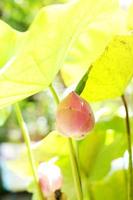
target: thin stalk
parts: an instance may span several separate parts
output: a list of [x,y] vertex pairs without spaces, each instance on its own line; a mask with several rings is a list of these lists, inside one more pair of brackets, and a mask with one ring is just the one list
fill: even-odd
[[125,119],[127,132],[127,137],[128,149],[129,159],[128,174],[128,180],[129,178],[128,183],[128,200],[133,200],[133,171],[132,156],[132,149],[131,134],[131,130],[130,125],[129,114],[128,107],[126,99],[124,95],[121,96],[123,104],[125,109],[126,117]]
[[[81,190],[82,188],[81,175],[80,170],[81,168],[80,163],[79,150],[79,141],[74,141],[75,153],[78,170],[78,173],[80,177],[80,180]],[[83,194],[83,191],[82,192]]]
[[23,136],[27,149],[28,156],[30,165],[31,166],[32,172],[34,179],[37,191],[38,191],[38,193],[40,200],[45,200],[45,199],[42,192],[38,179],[38,176],[36,171],[36,167],[32,152],[30,139],[27,127],[25,123],[22,115],[21,110],[18,104],[15,104],[14,106],[18,122]]
[[76,159],[75,152],[73,146],[72,139],[70,138],[68,138],[68,142],[70,154],[70,158],[72,170],[74,181],[76,192],[77,196],[77,200],[83,200],[83,197],[81,187],[81,183],[79,173],[78,167]]
[[[71,165],[73,176],[75,186],[77,198],[77,200],[83,200],[83,196],[82,192],[81,181],[80,174],[78,169],[78,165],[75,152],[73,145],[72,140],[71,138],[68,138],[68,143],[70,155]],[[57,105],[58,105],[60,101],[58,96],[55,90],[52,85],[52,83],[49,87],[50,90]]]
[[58,105],[60,101],[58,96],[55,90],[52,85],[52,83],[49,87],[50,90],[54,99],[56,103],[56,105]]

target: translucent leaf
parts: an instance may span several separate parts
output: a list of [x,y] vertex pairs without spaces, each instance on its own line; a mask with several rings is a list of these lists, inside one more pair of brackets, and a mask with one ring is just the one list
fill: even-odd
[[[61,67],[62,67],[67,55],[69,50],[73,51],[72,45],[78,46],[79,53],[83,50],[80,43],[83,39],[85,44],[87,40],[86,48],[89,46],[88,52],[85,56],[86,58],[84,61],[84,54],[78,57],[84,62],[88,64],[89,62],[86,56],[90,54],[90,50],[94,44],[95,48],[92,50],[91,55],[93,58],[98,56],[105,47],[113,34],[116,27],[117,18],[115,19],[114,13],[116,13],[118,8],[117,1],[113,0],[108,1],[108,3],[104,0],[84,0],[80,1],[71,1],[65,4],[53,5],[43,8],[38,14],[28,31],[23,35],[21,48],[14,55],[6,64],[0,72],[0,86],[1,90],[0,95],[0,108],[8,105],[25,98],[42,90],[48,87]],[[96,42],[93,41],[98,41],[98,47],[95,46]],[[103,28],[106,30],[104,34]],[[99,49],[94,53],[97,48]],[[11,30],[5,30],[8,32]],[[13,38],[12,34],[10,38]],[[4,40],[6,40],[6,36]],[[76,40],[78,41],[76,44]]]
[[3,67],[4,63],[5,65],[6,63],[14,54],[17,50],[18,46],[20,46],[21,40],[24,34],[14,30],[15,29],[13,29],[8,25],[1,20],[0,21],[0,30],[1,28],[0,35],[0,56],[1,54],[0,61],[0,67]]
[[129,35],[125,36],[118,36],[110,42],[109,46],[107,47],[101,57],[93,63],[91,72],[90,72],[88,80],[86,84],[86,86],[81,96],[90,101],[96,101],[113,98],[117,97],[123,94],[125,89],[127,86],[132,77],[133,73],[133,37],[132,35]]
[[[83,75],[87,70],[92,63],[103,53],[106,47],[112,39],[115,34],[121,33],[125,31],[127,29],[123,26],[122,28],[120,25],[122,20],[122,24],[126,24],[127,23],[124,23],[125,17],[126,18],[124,14],[125,13],[119,12],[112,15],[112,13],[109,14],[105,13],[100,17],[102,18],[96,18],[96,20],[88,25],[81,33],[69,51],[62,69],[61,70],[61,74],[66,85],[68,86],[79,81]],[[119,18],[122,13],[123,19]]]
[[118,171],[112,174],[110,174],[102,180],[94,184],[93,188],[94,198],[97,200],[104,200],[102,199],[115,200],[119,199],[122,200],[127,200],[128,197],[127,196],[126,177],[126,171],[122,170],[120,171]]
[[105,139],[105,132],[101,131],[97,132],[98,133],[88,135],[85,139],[80,142],[79,156],[82,169],[83,170],[85,174],[90,175],[91,175],[91,172],[94,166],[97,159],[97,155],[98,155],[101,149],[104,145]]

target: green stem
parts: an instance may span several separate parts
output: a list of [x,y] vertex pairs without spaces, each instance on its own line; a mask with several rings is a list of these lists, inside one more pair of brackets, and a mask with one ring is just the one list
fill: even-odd
[[55,90],[52,85],[52,83],[49,87],[50,90],[53,96],[56,103],[56,105],[58,105],[60,101],[58,96]]
[[[80,177],[80,184],[81,190],[82,188],[81,175],[80,170],[81,168],[80,163],[79,150],[79,141],[74,141],[75,152],[75,156],[78,170],[78,173]],[[83,191],[82,191],[82,195],[83,195]]]
[[[73,145],[72,140],[71,138],[68,138],[68,142],[70,154],[71,165],[74,181],[76,191],[77,199],[78,200],[83,200],[83,196],[82,192],[81,183],[80,174],[78,169],[78,165],[75,152]],[[58,105],[60,101],[58,96],[55,90],[52,85],[52,83],[49,87],[50,90],[52,94],[57,105]]]
[[70,154],[70,158],[72,170],[74,181],[76,192],[77,196],[77,200],[82,200],[83,198],[81,187],[81,183],[79,174],[78,167],[76,159],[75,152],[73,146],[72,139],[70,138],[68,138],[68,142]]
[[128,172],[129,170],[128,177],[129,178],[128,185],[128,200],[133,200],[133,174],[132,167],[133,169],[132,160],[132,148],[131,135],[131,131],[130,124],[129,115],[127,103],[126,99],[124,95],[121,96],[122,100],[125,110],[126,116],[126,120],[125,118],[126,122],[127,136],[128,147],[129,161],[129,167]]
[[36,186],[36,188],[38,192],[38,194],[40,198],[40,200],[44,200],[45,199],[41,190],[41,189],[38,179],[38,175],[37,175],[35,162],[33,157],[32,152],[30,140],[29,134],[25,123],[23,119],[23,118],[20,108],[18,104],[16,104],[14,105],[16,114],[20,128],[25,142],[27,149],[28,156],[30,165],[32,170],[32,172]]

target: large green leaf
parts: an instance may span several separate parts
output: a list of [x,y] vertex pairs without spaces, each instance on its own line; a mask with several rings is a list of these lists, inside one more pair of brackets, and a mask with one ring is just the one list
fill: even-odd
[[92,166],[90,176],[90,180],[94,181],[95,180],[99,180],[103,178],[109,171],[111,167],[111,164],[112,160],[117,158],[123,155],[124,152],[127,148],[126,142],[126,138],[124,134],[116,133],[116,135],[114,137],[114,141],[110,144],[107,145],[106,142],[99,151],[95,160],[95,161]]
[[127,190],[126,181],[125,177],[126,171],[122,170],[121,171],[117,171],[111,174],[110,174],[101,181],[98,182],[93,185],[93,189],[94,199],[97,200],[101,200],[105,199],[112,200],[127,200]]
[[1,28],[0,35],[0,67],[3,67],[6,63],[14,54],[17,50],[19,45],[20,48],[21,41],[23,37],[24,33],[19,33],[21,32],[16,31],[13,29],[8,25],[1,20],[0,21],[0,30]]
[[109,46],[106,48],[103,54],[97,61],[93,63],[91,72],[90,72],[88,80],[86,84],[86,86],[81,96],[90,101],[97,101],[107,99],[114,98],[123,94],[126,87],[131,79],[133,75],[133,35],[128,34],[130,35],[124,36],[118,36],[110,42]]
[[[119,34],[125,33],[126,29],[126,23],[123,23],[126,18],[125,13],[124,13],[120,10],[119,12],[110,18],[110,15],[104,16],[99,19],[99,18],[96,19],[94,23],[90,23],[86,29],[82,31],[78,38],[75,42],[72,47],[69,51],[62,69],[61,70],[61,74],[64,81],[67,86],[78,82],[87,70],[90,65],[99,57],[101,56],[105,49],[108,45],[115,33],[117,34],[121,33]],[[124,25],[120,27],[120,24]],[[120,20],[122,23],[119,24]],[[116,20],[114,23],[114,19]]]
[[[26,34],[23,35],[21,47],[12,58],[9,59],[9,60],[3,68],[0,73],[0,108],[4,107],[17,101],[25,98],[35,93],[48,87],[63,64],[69,51],[73,49],[72,45],[76,45],[79,52],[82,51],[80,43],[83,40],[85,44],[87,43],[86,48],[89,46],[87,54],[90,54],[91,48],[92,50],[90,58],[94,60],[103,50],[111,38],[114,31],[118,24],[116,15],[118,6],[116,0],[105,1],[105,0],[82,0],[72,1],[68,3],[57,5],[53,5],[43,8],[39,13],[33,22]],[[85,59],[85,63],[89,63],[87,56],[83,54],[83,55],[79,57],[83,60]],[[98,46],[95,46],[97,42]],[[94,43],[94,49],[92,47]],[[104,27],[105,33],[103,30]]]
[[99,130],[99,133],[98,131],[92,134],[88,135],[85,139],[80,141],[79,146],[79,157],[82,169],[87,176],[90,175],[91,171],[94,166],[93,166],[97,159],[97,155],[98,155],[101,149],[104,145],[105,141],[105,132]]

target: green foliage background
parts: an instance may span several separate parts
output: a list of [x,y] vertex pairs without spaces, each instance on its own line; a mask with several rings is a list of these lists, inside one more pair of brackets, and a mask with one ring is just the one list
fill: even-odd
[[[36,94],[28,99],[23,101],[21,106],[25,114],[25,118],[27,122],[35,122],[38,117],[45,115],[49,123],[48,129],[42,135],[49,133],[49,135],[33,148],[37,166],[41,161],[47,161],[55,156],[59,157],[57,163],[61,168],[64,176],[64,183],[63,190],[66,194],[70,194],[69,200],[76,200],[73,190],[73,182],[68,155],[66,139],[53,130],[54,126],[55,104],[49,92],[36,93],[48,88],[49,84],[53,83],[58,92],[62,96],[62,91],[59,86],[63,88],[79,81],[90,65],[92,66],[86,85],[81,96],[92,103],[97,122],[94,130],[88,137],[79,142],[79,155],[84,187],[86,185],[87,190],[84,190],[84,199],[97,200],[107,199],[112,200],[127,200],[127,170],[123,165],[118,167],[114,170],[112,164],[114,160],[124,156],[127,146],[124,119],[124,115],[121,114],[122,104],[120,97],[125,91],[130,82],[127,93],[131,117],[133,113],[132,103],[133,101],[132,85],[133,65],[133,34],[128,31],[132,29],[132,7],[126,12],[120,9],[117,1],[93,0],[72,1],[58,5],[56,1],[21,1],[21,4],[16,1],[7,1],[5,0],[0,2],[1,13],[0,30],[1,28],[0,41],[0,52],[1,56],[0,63],[1,68],[0,75],[0,108],[6,110],[1,110],[2,120],[1,125],[5,124],[4,133],[10,129],[12,124],[16,127],[16,121],[14,115],[7,106],[11,106],[15,102],[22,100],[34,94]],[[7,164],[9,168],[25,178],[31,176],[31,172],[25,151],[20,158]],[[34,186],[29,189],[34,193],[34,199],[38,199]],[[30,116],[31,112],[34,117],[29,120]],[[43,7],[48,4],[54,4],[54,5]],[[57,74],[59,79],[54,80]],[[43,108],[43,111],[36,112],[38,110]],[[41,131],[36,129],[36,133]],[[8,123],[5,123],[8,117]],[[33,137],[34,140],[39,138]],[[8,116],[11,112],[11,117]],[[131,124],[133,124],[132,117]]]

